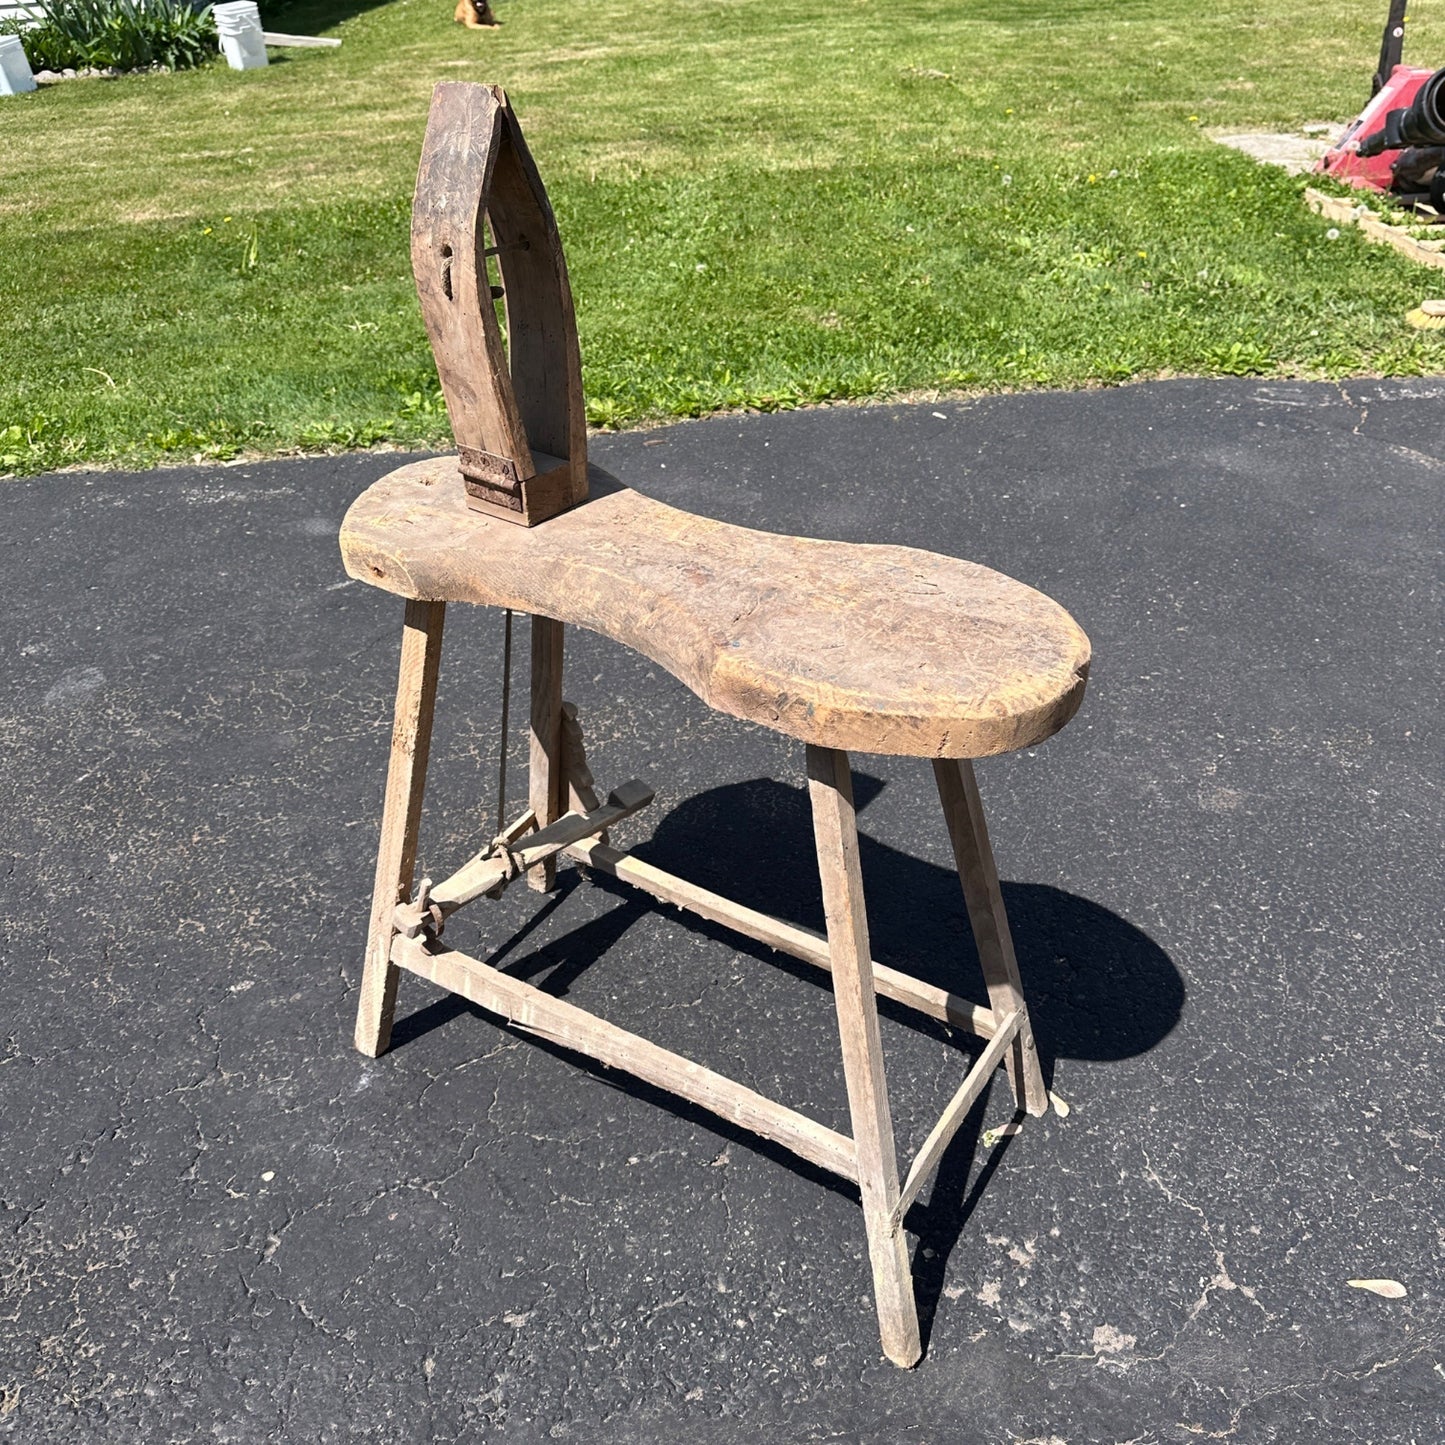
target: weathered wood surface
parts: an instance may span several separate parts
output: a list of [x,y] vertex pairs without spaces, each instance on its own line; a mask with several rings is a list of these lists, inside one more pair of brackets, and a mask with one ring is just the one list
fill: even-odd
[[1330,220],[1357,226],[1370,241],[1390,246],[1416,262],[1438,268],[1445,267],[1445,252],[1440,249],[1442,241],[1424,242],[1408,234],[1405,228],[1390,226],[1366,207],[1347,198],[1325,194],[1312,187],[1305,190],[1306,202],[1313,211]]
[[591,501],[534,529],[515,527],[467,509],[455,458],[443,457],[405,466],[376,483],[355,502],[341,525],[341,548],[349,575],[402,596],[506,606],[587,627],[642,652],[672,673],[714,708],[817,745],[887,754],[960,758],[990,755],[1037,743],[1065,725],[1082,701],[1090,653],[1088,637],[1064,609],[1045,595],[986,567],[910,548],[816,540],[756,531],[683,512],[623,487],[596,467],[590,470]]
[[902,1185],[892,1218],[899,1227],[909,1208],[986,1086],[1017,1032],[1022,1016],[1016,1013],[1008,1015],[970,1070],[920,1148]]
[[[343,42],[338,38],[296,35],[271,31],[262,31],[262,40],[267,47],[286,48],[339,48]],[[3,6],[0,6],[0,13],[3,13]]]
[[814,1164],[852,1181],[857,1177],[853,1140],[751,1089],[460,952],[427,945],[426,940],[397,937],[392,944],[392,962],[502,1017],[512,1026],[574,1050],[688,1100],[753,1133],[780,1143]]
[[967,760],[935,760],[935,776],[981,966],[995,1018],[1017,1014],[1021,1021],[1006,1063],[1016,1103],[1036,1118],[1048,1112],[1049,1100],[1034,1039],[974,769]]
[[[563,767],[567,788],[569,809],[578,812],[590,812],[599,805],[595,781],[587,762],[583,735],[575,704],[566,701],[562,702],[562,735]],[[608,835],[605,831],[600,836],[602,843],[609,842]]]
[[408,600],[406,606],[390,755],[367,944],[354,1037],[357,1049],[375,1058],[389,1047],[398,983],[397,971],[390,961],[394,908],[409,899],[413,882],[422,803],[428,763],[445,616],[444,603]]
[[[560,818],[566,810],[566,788],[563,761],[563,739],[562,686],[565,631],[563,623],[546,616],[531,617],[531,670],[529,732],[529,806],[540,827],[545,827]],[[555,860],[549,859],[538,869],[528,873],[528,886],[535,891],[549,892],[555,883]]]
[[807,767],[845,1077],[882,1345],[886,1357],[902,1367],[912,1367],[921,1356],[920,1334],[906,1242],[901,1227],[899,1176],[882,1053],[864,900],[849,759],[844,751],[808,746]]
[[[470,504],[508,520],[533,525],[583,500],[587,491],[585,410],[572,297],[556,222],[541,181],[504,92],[498,87],[447,81],[435,87],[419,169],[412,219],[412,261],[420,303],[465,472]],[[506,345],[496,313],[488,258],[498,270],[507,323]]]
[[525,841],[509,844],[506,851],[481,852],[430,890],[430,900],[444,918],[517,875],[554,858],[566,848],[601,832],[635,813],[653,800],[654,790],[635,778],[610,793],[607,801],[586,813],[568,812],[549,825],[528,835]]

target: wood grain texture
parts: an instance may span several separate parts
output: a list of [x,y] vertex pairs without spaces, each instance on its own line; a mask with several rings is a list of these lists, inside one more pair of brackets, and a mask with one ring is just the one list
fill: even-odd
[[1048,1113],[1049,1102],[1022,988],[1016,958],[974,770],[969,761],[939,759],[934,764],[936,780],[979,957],[995,1018],[1018,1014],[1021,1023],[1006,1061],[1016,1104],[1035,1117]]
[[413,208],[411,243],[414,278],[457,443],[516,459],[519,464],[529,463],[529,442],[511,386],[506,351],[489,288],[485,258],[484,204],[505,138],[498,95],[487,87],[447,82],[436,87],[421,157]]
[[[575,704],[564,700],[562,704],[562,732],[563,764],[568,794],[568,806],[572,811],[589,812],[599,806],[595,781],[587,762],[584,737]],[[608,834],[604,832],[599,836],[604,844],[609,841]]]
[[[466,474],[469,505],[510,521],[532,526],[585,499],[587,485],[585,405],[571,289],[554,214],[507,97],[499,87],[445,81],[435,87],[414,196],[411,253],[420,304]],[[489,256],[497,268],[508,327],[504,346],[489,272]]]
[[679,511],[626,488],[596,468],[590,470],[591,501],[532,529],[516,527],[468,510],[454,457],[407,465],[376,483],[354,502],[341,527],[341,549],[349,575],[403,596],[511,607],[584,626],[636,649],[674,674],[710,706],[819,746],[910,756],[979,757],[1038,743],[1067,723],[1082,701],[1091,650],[1085,633],[1062,607],[1034,589],[980,565],[905,547],[823,541],[756,531]]
[[775,1141],[822,1168],[853,1181],[856,1177],[854,1146],[849,1138],[739,1083],[457,951],[430,946],[424,940],[398,937],[393,943],[393,962],[502,1017],[509,1025],[564,1046],[684,1098],[753,1133]]
[[389,962],[396,904],[408,901],[413,883],[420,817],[427,769],[444,625],[445,604],[408,600],[406,607],[392,738],[368,936],[355,1031],[356,1048],[375,1058],[389,1046],[397,989],[397,969]]
[[[529,806],[540,828],[555,822],[566,810],[566,790],[563,751],[562,677],[564,646],[564,628],[562,622],[534,614],[531,620],[531,676],[529,734]],[[535,891],[549,891],[555,884],[555,859],[550,859],[527,875],[528,886]]]
[[559,501],[569,507],[587,496],[587,431],[580,356],[572,293],[558,228],[548,197],[515,115],[504,93],[499,92],[499,119],[507,132],[484,205],[497,252],[497,263],[503,286],[508,335],[508,359],[514,397],[532,449],[566,460],[566,493]]
[[901,1187],[899,1199],[894,1209],[894,1221],[901,1226],[904,1216],[929,1176],[938,1165],[945,1151],[989,1081],[1017,1032],[1022,1015],[1010,1014],[1000,1022],[999,1028],[970,1070],[920,1148]]
[[900,1188],[879,1028],[863,893],[849,759],[844,751],[808,746],[807,767],[843,1061],[882,1346],[886,1356],[899,1366],[912,1367],[921,1356],[921,1344],[907,1248],[898,1214]]
[[570,846],[599,833],[651,803],[654,791],[636,778],[610,793],[607,801],[586,813],[568,812],[549,825],[528,834],[525,840],[509,844],[506,852],[492,848],[477,855],[429,891],[429,901],[445,919],[467,903],[510,881],[516,874],[538,866]]

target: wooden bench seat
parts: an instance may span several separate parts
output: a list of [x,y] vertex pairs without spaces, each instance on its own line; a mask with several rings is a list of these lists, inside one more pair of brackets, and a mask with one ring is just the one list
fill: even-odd
[[589,502],[528,529],[468,508],[454,457],[407,465],[375,484],[353,504],[342,525],[340,546],[350,576],[405,597],[503,606],[589,628],[643,653],[671,672],[713,708],[823,747],[911,756],[973,758],[1036,744],[1066,724],[1082,700],[1090,653],[1088,638],[1066,610],[1039,592],[984,566],[910,548],[816,540],[757,531],[686,513],[626,488],[596,467],[589,468]]

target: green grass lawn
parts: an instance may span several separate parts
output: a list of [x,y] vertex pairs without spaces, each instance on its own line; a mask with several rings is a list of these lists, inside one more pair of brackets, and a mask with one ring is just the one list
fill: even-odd
[[[1401,317],[1441,280],[1349,232],[1333,240],[1300,201],[1302,184],[1210,143],[1207,128],[1280,128],[1349,116],[1366,95],[1385,5],[1341,0],[1011,0],[497,0],[503,29],[471,33],[452,24],[450,0],[395,0],[366,9],[335,0],[263,8],[270,28],[341,36],[341,50],[273,52],[273,66],[71,83],[0,103],[0,471],[394,441],[441,443],[448,431],[411,285],[407,233],[411,189],[431,85],[440,78],[502,81],[512,94],[559,215],[577,297],[590,415],[598,424],[917,389],[1074,385],[1169,373],[1396,374],[1442,369],[1445,340],[1407,330]],[[1407,59],[1445,64],[1445,4],[1418,7]]]

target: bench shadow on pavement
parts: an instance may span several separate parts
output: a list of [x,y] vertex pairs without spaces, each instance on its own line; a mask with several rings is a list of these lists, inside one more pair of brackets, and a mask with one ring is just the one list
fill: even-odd
[[[1046,1080],[1060,1058],[1107,1062],[1144,1054],[1164,1039],[1179,1020],[1185,995],[1183,979],[1165,952],[1137,927],[1095,903],[1051,886],[1004,882],[1002,888]],[[823,911],[806,790],[759,778],[700,792],[660,819],[651,840],[635,849],[637,856],[790,922],[823,932]],[[859,828],[873,958],[979,1001],[987,1000],[956,873],[873,840]],[[913,1272],[925,1341],[942,1291],[948,1258],[1012,1140],[1007,1135],[985,1154],[970,1183],[987,1109],[1008,1098],[1000,1071],[950,1145],[931,1184],[908,1214],[907,1226],[918,1238]],[[529,953],[526,941],[582,882],[576,870],[563,870],[557,891],[528,923],[490,952],[487,961],[562,996],[588,966],[621,942],[632,924],[662,904],[608,877],[591,874],[593,883],[617,898],[619,906]],[[856,1187],[676,1097],[528,1035],[530,1042],[579,1064],[613,1087],[648,1101],[855,1200]],[[827,990],[827,974],[683,911],[667,907],[667,916],[708,937]],[[461,1015],[492,1016],[451,994],[396,1022],[394,1049]],[[879,1014],[975,1056],[983,1042],[882,998]],[[860,814],[885,785],[875,777],[855,773],[855,798]],[[960,1083],[970,1060],[960,1058]]]

